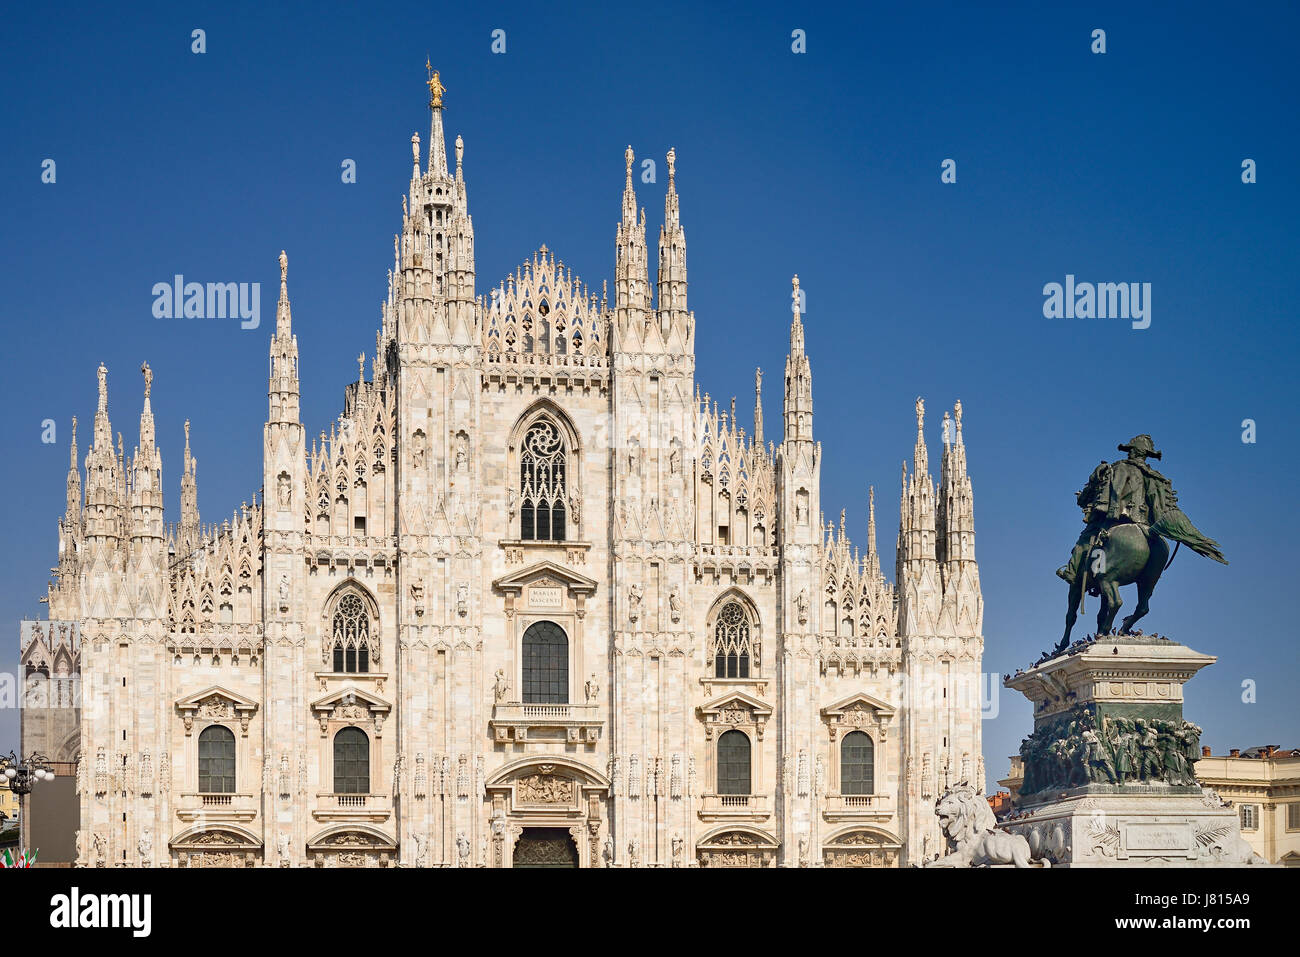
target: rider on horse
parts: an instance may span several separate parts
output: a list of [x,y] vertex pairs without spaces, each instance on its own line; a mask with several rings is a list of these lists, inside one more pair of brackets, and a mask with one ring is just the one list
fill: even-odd
[[1084,488],[1077,495],[1077,502],[1083,510],[1086,525],[1075,545],[1069,562],[1056,571],[1059,577],[1073,584],[1087,555],[1091,550],[1104,542],[1108,531],[1115,526],[1127,523],[1137,524],[1147,536],[1152,532],[1185,544],[1200,554],[1226,564],[1217,543],[1203,535],[1177,506],[1177,496],[1169,480],[1146,462],[1147,458],[1161,459],[1161,453],[1155,449],[1150,435],[1142,434],[1117,447],[1128,457],[1113,463],[1102,462],[1093,472]]

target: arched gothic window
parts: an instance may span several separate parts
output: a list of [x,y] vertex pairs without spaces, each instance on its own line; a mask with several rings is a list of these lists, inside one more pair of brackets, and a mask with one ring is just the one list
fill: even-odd
[[568,703],[569,676],[568,671],[568,639],[562,628],[553,622],[541,621],[533,624],[525,631],[523,642],[522,699],[523,703]]
[[714,660],[715,678],[750,678],[751,659],[756,657],[752,639],[751,623],[748,615],[740,602],[733,600],[727,602],[718,613],[711,642],[711,656]]
[[874,793],[874,745],[872,740],[865,732],[854,731],[844,736],[841,746],[840,791],[846,795],[869,795]]
[[520,488],[521,540],[564,541],[566,537],[566,452],[561,430],[551,419],[542,417],[529,427],[521,443],[520,464]]
[[369,672],[370,617],[366,604],[357,594],[346,594],[338,601],[332,621],[333,659],[333,672],[338,673],[365,673]]
[[717,748],[717,793],[721,795],[747,795],[751,793],[751,747],[749,738],[744,732],[737,730],[730,730],[719,736]]
[[369,783],[370,777],[369,740],[364,731],[355,727],[345,727],[337,733],[334,740],[334,794],[367,794],[370,790]]
[[200,733],[198,744],[198,792],[203,793],[233,793],[235,789],[235,739],[232,731],[221,725],[210,725]]

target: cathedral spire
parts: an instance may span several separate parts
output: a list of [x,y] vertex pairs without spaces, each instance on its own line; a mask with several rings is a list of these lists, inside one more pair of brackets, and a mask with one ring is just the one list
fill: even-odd
[[67,485],[66,520],[69,524],[80,525],[81,506],[81,480],[78,459],[77,426],[77,419],[74,415],[72,419],[72,434],[70,448],[70,458]]
[[[468,211],[467,191],[463,171],[464,141],[459,134],[455,140],[456,165],[454,187],[454,207],[448,214],[449,226],[445,233],[446,264],[443,290],[447,303],[449,327],[452,331],[453,342],[469,342],[476,336],[475,318],[476,314],[474,234],[472,218]],[[435,231],[434,245],[440,242]]]
[[792,320],[790,332],[790,356],[803,356],[805,349],[804,330],[801,318],[802,307],[801,309],[800,285],[798,275],[793,275],[792,280]]
[[292,335],[292,325],[291,312],[287,289],[287,255],[282,249],[279,256],[280,276],[280,290],[277,304],[276,333],[277,337]]
[[[644,335],[643,325],[648,321],[651,305],[649,291],[644,212],[638,222],[635,192],[632,179],[632,168],[635,157],[630,144],[625,151],[626,178],[622,204],[622,217],[616,232],[616,306],[618,327],[625,337]],[[640,344],[639,338],[628,343],[635,348]]]
[[679,201],[675,185],[675,163],[676,159],[675,148],[670,148],[666,156],[669,178],[665,199],[665,222],[671,229],[680,226],[680,218]]
[[622,223],[624,227],[634,227],[636,220],[636,198],[633,183],[632,167],[635,155],[630,143],[625,150],[626,177],[622,203]]
[[287,287],[287,271],[288,261],[286,253],[282,250],[279,257],[280,275],[280,295],[277,307],[276,331],[270,343],[270,379],[268,390],[270,421],[297,421],[299,410],[299,383],[297,342],[292,330],[292,319]]
[[928,474],[928,454],[924,436],[924,424],[925,408],[924,399],[918,396],[915,407],[917,424],[917,436],[914,450],[913,471],[918,478]]
[[83,520],[81,500],[81,478],[78,464],[77,419],[73,416],[65,516],[58,524],[58,550],[59,562],[56,569],[52,569],[57,576],[57,587],[52,582],[43,601],[51,606],[51,619],[71,617],[80,613],[77,593],[83,536]]
[[144,362],[141,367],[141,372],[144,378],[145,384],[143,404],[140,421],[140,451],[151,454],[155,446],[155,425],[151,405],[151,389],[153,374],[147,362]]
[[94,430],[92,446],[107,449],[111,454],[112,440],[112,432],[108,411],[107,370],[105,365],[101,362],[97,370],[98,384],[98,402],[94,425]]
[[877,535],[875,511],[874,496],[874,486],[869,486],[869,510],[868,533],[868,555],[873,556],[877,554]]
[[183,473],[181,483],[181,514],[178,532],[179,544],[178,551],[182,557],[190,554],[199,546],[200,532],[200,519],[197,504],[197,460],[191,455],[190,436],[190,422],[187,418],[184,424],[185,442],[183,458]]
[[951,420],[945,413],[945,439],[938,500],[938,532],[940,540],[940,559],[949,562],[974,562],[973,491],[967,470],[962,423],[962,406],[959,399],[955,404]]
[[684,319],[687,312],[687,289],[686,240],[680,220],[679,200],[675,184],[676,151],[670,148],[667,154],[669,178],[665,200],[665,219],[659,235],[659,268],[657,286],[661,322],[666,338],[673,322]]
[[810,362],[805,351],[804,330],[801,318],[801,298],[798,275],[792,277],[792,319],[790,331],[790,348],[786,363],[784,406],[785,441],[811,441],[813,436],[812,427],[812,416],[813,412]]
[[446,153],[442,119],[443,95],[446,91],[440,80],[439,72],[432,69],[430,60],[426,59],[426,70],[428,74],[427,86],[430,92],[431,128],[427,169],[428,173],[433,176],[444,178],[448,176]]
[[129,518],[133,552],[136,558],[140,557],[140,549],[156,545],[164,540],[163,509],[164,504],[161,483],[161,454],[156,445],[155,436],[155,424],[151,406],[151,391],[153,376],[150,366],[145,361],[140,370],[144,379],[144,393],[139,432],[139,443],[132,458],[130,469],[131,477]]
[[910,479],[907,473],[907,463],[903,462],[903,486],[900,507],[900,544],[898,556],[901,583],[904,563],[933,562],[936,557],[936,544],[935,487],[928,470],[928,456],[924,435],[924,398],[918,397],[915,406],[917,426],[917,436],[913,459],[913,467]]
[[762,387],[762,368],[756,368],[755,381],[756,394],[754,418],[754,445],[758,450],[762,450],[764,437],[763,432]]

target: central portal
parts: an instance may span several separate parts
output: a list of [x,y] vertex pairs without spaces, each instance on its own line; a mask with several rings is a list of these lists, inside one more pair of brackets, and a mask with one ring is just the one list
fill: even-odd
[[514,848],[513,863],[514,868],[577,868],[579,863],[578,851],[567,828],[525,827]]

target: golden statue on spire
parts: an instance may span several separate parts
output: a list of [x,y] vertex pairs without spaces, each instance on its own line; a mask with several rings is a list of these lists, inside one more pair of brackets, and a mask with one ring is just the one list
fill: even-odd
[[439,71],[432,71],[430,59],[426,58],[426,70],[430,74],[427,83],[430,93],[430,101],[429,105],[431,109],[441,109],[442,105],[442,96],[446,91],[440,80]]

